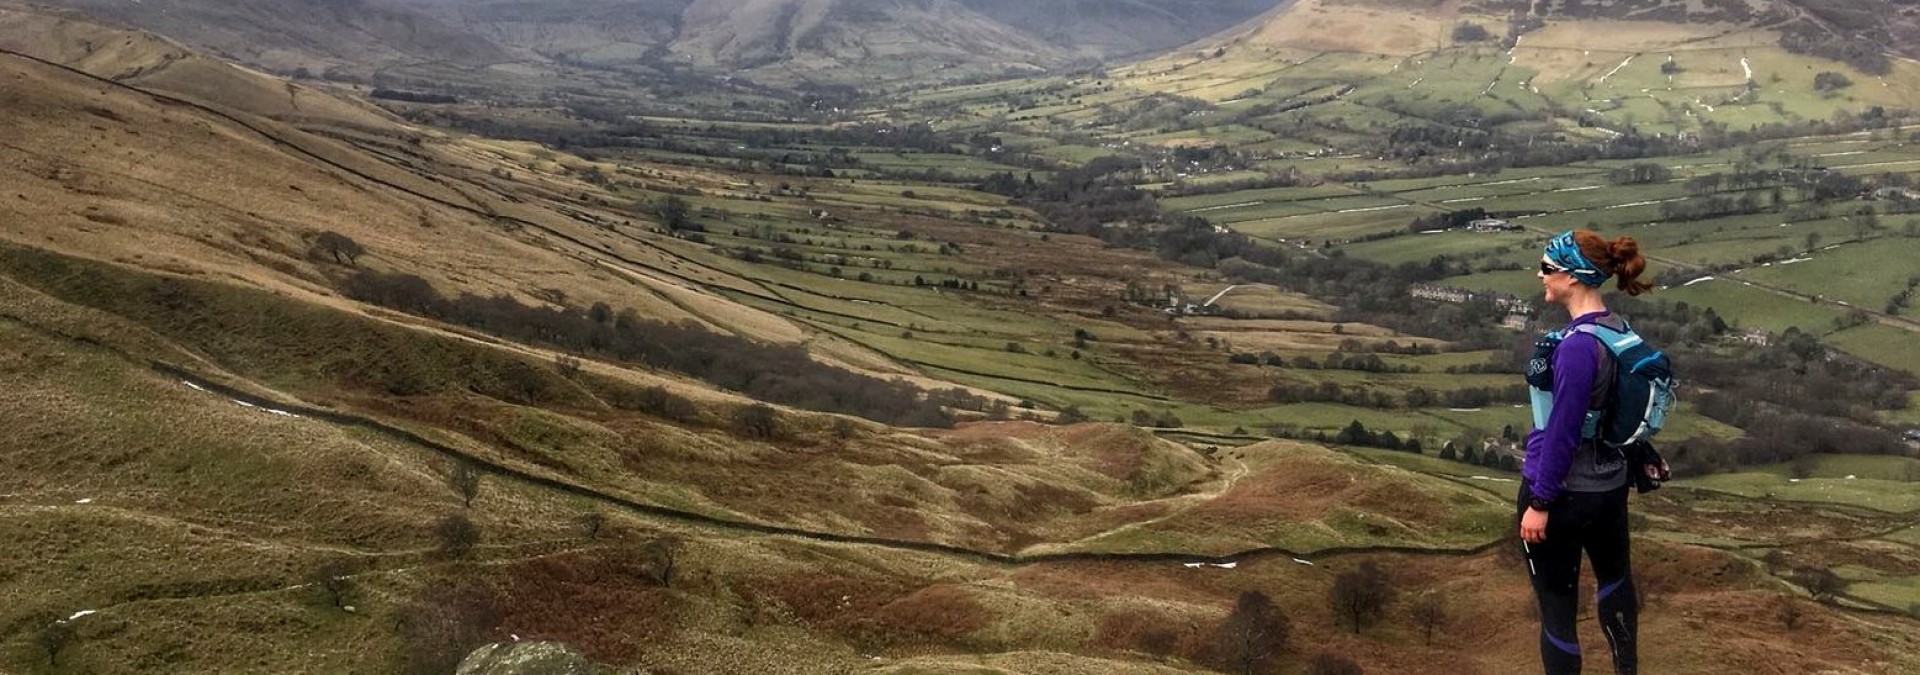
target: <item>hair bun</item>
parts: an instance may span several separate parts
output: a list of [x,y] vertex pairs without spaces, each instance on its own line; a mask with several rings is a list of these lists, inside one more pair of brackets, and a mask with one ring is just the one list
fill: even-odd
[[1639,257],[1639,249],[1637,241],[1630,236],[1620,236],[1609,243],[1609,256],[1613,265],[1621,265]]

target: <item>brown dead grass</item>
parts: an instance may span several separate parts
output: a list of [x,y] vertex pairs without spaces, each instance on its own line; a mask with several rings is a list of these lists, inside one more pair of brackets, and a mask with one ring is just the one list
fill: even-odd
[[541,558],[509,566],[501,572],[503,615],[499,629],[528,640],[553,640],[573,646],[592,659],[605,662],[630,662],[675,629],[678,606],[683,603],[670,590],[651,583],[641,555],[631,548],[609,547]]

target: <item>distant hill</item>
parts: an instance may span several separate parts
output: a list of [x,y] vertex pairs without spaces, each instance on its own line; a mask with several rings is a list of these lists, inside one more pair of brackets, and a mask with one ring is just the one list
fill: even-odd
[[[1312,49],[1341,49],[1377,53],[1412,54],[1455,43],[1453,29],[1465,22],[1487,29],[1489,40],[1511,39],[1549,22],[1613,21],[1691,27],[1674,34],[1679,44],[1745,28],[1764,28],[1778,32],[1788,49],[1853,61],[1889,53],[1910,58],[1920,56],[1920,3],[1915,0],[1643,0],[1636,2],[1602,2],[1595,0],[1468,0],[1464,2],[1443,2],[1436,0],[1303,0],[1229,35],[1256,36],[1268,42]],[[1603,41],[1619,34],[1589,33],[1590,46],[1599,49],[1617,46]]]
[[317,76],[330,68],[361,76],[383,72],[402,78],[431,69],[493,70],[518,74],[581,67],[651,75],[678,69],[746,76],[775,83],[822,82],[854,84],[1032,71],[1163,50],[1209,36],[1272,8],[1277,0],[1187,0],[1183,2],[1052,0],[574,0],[532,3],[508,0],[166,0],[52,0],[54,4],[166,35],[229,57],[287,73],[303,67]]
[[379,66],[426,61],[478,67],[512,59],[506,48],[448,26],[425,15],[372,0],[242,0],[233,2],[200,0],[54,0],[48,4],[80,10],[93,17],[144,29],[192,44],[227,57],[278,70],[309,69],[317,72],[331,66]]

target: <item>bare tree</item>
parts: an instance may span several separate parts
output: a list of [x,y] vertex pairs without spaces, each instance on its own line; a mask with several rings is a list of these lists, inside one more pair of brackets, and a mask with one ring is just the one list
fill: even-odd
[[352,591],[352,580],[350,575],[355,571],[351,563],[343,559],[337,559],[325,563],[313,570],[310,576],[310,583],[320,590],[335,608],[344,607],[346,595]]
[[590,511],[579,516],[577,522],[584,537],[589,540],[595,540],[606,524],[606,516],[600,511]]
[[432,533],[439,545],[440,553],[456,559],[463,557],[481,540],[481,530],[463,513],[454,513],[441,518],[432,529]]
[[1420,595],[1408,609],[1415,623],[1423,629],[1425,644],[1431,646],[1434,632],[1446,623],[1448,615],[1445,599],[1436,591],[1429,591]]
[[332,231],[326,231],[318,235],[313,248],[317,253],[329,255],[338,263],[351,266],[357,264],[357,257],[365,252],[364,248],[348,236]]
[[678,560],[684,547],[684,541],[676,535],[664,534],[642,545],[639,555],[649,581],[657,586],[670,587],[676,572]]
[[481,473],[471,463],[464,461],[458,461],[451,467],[447,476],[448,484],[462,500],[464,507],[470,508],[472,502],[478,495],[482,479]]
[[1347,619],[1356,634],[1381,616],[1397,595],[1385,573],[1373,562],[1364,562],[1356,569],[1340,573],[1330,589],[1328,599],[1330,608],[1335,616]]
[[1291,627],[1289,618],[1261,591],[1247,590],[1239,595],[1234,608],[1218,627],[1215,636],[1215,645],[1218,665],[1224,669],[1245,675],[1266,672],[1285,650]]

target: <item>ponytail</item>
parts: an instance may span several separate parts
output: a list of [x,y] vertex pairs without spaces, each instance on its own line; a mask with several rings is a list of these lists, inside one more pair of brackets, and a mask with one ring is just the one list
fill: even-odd
[[1573,233],[1581,254],[1617,279],[1619,290],[1633,296],[1644,294],[1652,289],[1652,284],[1640,279],[1647,266],[1646,259],[1640,254],[1638,242],[1628,235],[1609,240],[1589,230],[1580,230]]
[[1640,253],[1637,241],[1629,236],[1621,236],[1608,243],[1608,264],[1618,279],[1618,289],[1633,297],[1643,294],[1653,289],[1651,284],[1639,278],[1646,270],[1646,260]]

